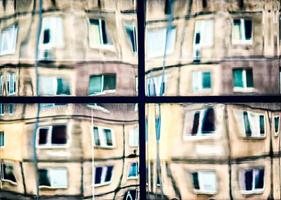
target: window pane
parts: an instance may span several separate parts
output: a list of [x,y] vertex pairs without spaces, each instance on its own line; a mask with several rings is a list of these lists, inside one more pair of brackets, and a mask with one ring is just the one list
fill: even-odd
[[52,187],[56,188],[60,188],[63,187],[63,188],[67,187],[67,170],[65,169],[51,169],[50,172],[51,179],[51,183]]
[[48,128],[40,128],[39,131],[39,136],[38,143],[39,145],[46,144],[47,144],[48,132]]
[[205,113],[205,115],[203,121],[202,127],[202,131],[203,135],[205,133],[209,133],[215,131],[215,116],[214,109],[212,108],[208,108]]
[[246,136],[251,136],[252,131],[251,130],[249,119],[248,114],[247,112],[243,112],[244,125],[245,131]]
[[252,190],[253,173],[253,170],[246,170],[245,173],[245,190],[248,190],[246,191]]
[[243,87],[243,82],[242,73],[242,69],[235,69],[234,68],[233,73],[234,87]]
[[101,20],[102,35],[103,43],[104,44],[110,44],[111,42],[109,37],[108,36],[106,25],[105,20]]
[[98,128],[96,127],[94,127],[93,131],[94,129],[94,136],[95,144],[96,146],[100,146],[100,141]]
[[265,126],[264,121],[265,119],[263,115],[261,115],[259,116],[260,128],[260,133],[263,134],[265,133],[265,129],[264,124]]
[[16,179],[13,172],[13,166],[9,164],[10,165],[6,164],[3,164],[3,172],[4,170],[3,178],[7,180],[9,180],[13,182],[16,182]]
[[276,133],[278,132],[279,128],[279,117],[274,117],[274,129]]
[[102,76],[100,75],[94,75],[90,77],[89,86],[89,95],[95,94],[96,93],[100,93],[102,90]]
[[46,44],[50,42],[50,29],[46,29],[44,30],[43,39],[43,44]]
[[232,39],[233,41],[237,41],[241,40],[241,29],[240,27],[241,23],[240,19],[234,19],[233,21],[234,27],[233,25],[232,35]]
[[136,38],[134,30],[135,28],[132,26],[126,26],[126,32],[128,37],[130,41],[132,51],[135,52],[136,52]]
[[0,147],[3,147],[4,145],[4,132],[0,132]]
[[258,169],[254,172],[256,172],[255,177],[255,189],[262,189],[264,186],[264,169]]
[[132,163],[130,167],[129,174],[128,176],[131,177],[136,177],[137,175],[138,170],[137,167],[137,163]]
[[100,184],[101,182],[102,168],[103,167],[96,167],[95,170],[95,184]]
[[114,90],[116,87],[116,75],[114,74],[106,74],[108,75],[104,75],[104,85],[103,90]]
[[252,36],[252,20],[246,20],[244,21],[245,23],[245,38],[246,40],[250,40]]
[[252,69],[247,69],[246,71],[246,75],[247,87],[253,87],[253,78]]
[[105,138],[106,138],[106,142],[107,146],[112,146],[113,144],[112,137],[112,133],[110,129],[103,129]]
[[203,72],[202,77],[203,75],[202,84],[203,88],[211,88],[211,73],[209,72]]
[[57,81],[57,95],[70,95],[70,89],[69,82],[64,79],[60,78],[58,78]]
[[66,135],[67,137],[66,132],[66,126],[64,125],[60,125],[56,126],[54,126],[53,125],[52,136],[51,140],[52,144],[66,144],[66,139],[67,141]]
[[48,174],[48,171],[45,169],[39,169],[38,173],[39,179],[39,186],[51,186]]
[[101,44],[100,30],[99,25],[99,20],[95,19],[90,19],[89,34],[89,42],[91,47],[97,46]]
[[199,184],[198,174],[199,173],[196,172],[192,173],[192,175],[193,185],[194,189],[199,190],[200,189]]
[[198,131],[199,123],[200,116],[200,112],[196,112],[194,115],[193,123],[192,132],[191,134],[194,135],[196,135]]
[[112,174],[113,166],[108,166],[107,169],[106,173],[105,182],[110,182],[111,180]]

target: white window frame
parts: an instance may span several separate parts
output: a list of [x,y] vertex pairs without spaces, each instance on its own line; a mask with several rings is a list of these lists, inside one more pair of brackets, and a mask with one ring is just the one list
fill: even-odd
[[[53,48],[63,48],[64,46],[64,40],[63,21],[62,17],[58,16],[45,16],[47,17],[43,17],[41,30],[39,42],[39,50],[49,50]],[[48,44],[44,44],[43,42],[44,38],[44,31],[47,29],[49,29],[50,33],[50,41]]]
[[[251,194],[260,194],[264,192],[265,188],[265,177],[266,179],[265,172],[265,168],[261,168],[255,167],[257,168],[249,168],[241,169],[239,173],[240,177],[239,176],[240,180],[240,183],[241,193],[246,195]],[[250,191],[248,191],[244,189],[245,187],[245,183],[241,181],[242,175],[244,180],[245,172],[247,170],[252,170],[253,175],[252,184],[252,190]],[[262,169],[264,170],[264,179],[263,188],[261,189],[257,189],[253,188],[255,187],[255,174],[256,174],[258,170],[259,170]]]
[[[243,124],[243,133],[245,138],[261,138],[261,139],[266,137],[267,133],[266,128],[266,118],[265,114],[257,112],[249,111],[242,111],[241,115]],[[243,113],[246,112],[247,112],[251,130],[251,136],[247,136],[246,133],[245,123]],[[264,133],[263,136],[260,132],[260,126],[259,117],[262,116],[264,117]],[[250,125],[252,124],[256,124],[256,123],[253,118],[254,117],[258,118],[258,132],[254,132],[253,126]]]
[[[273,119],[273,123],[274,135],[277,136],[278,136],[278,135],[280,131],[280,116],[278,115],[274,115]],[[275,118],[278,118],[278,128],[277,132],[275,132]]]
[[137,35],[136,26],[132,24],[125,24],[125,33],[127,30],[128,29],[133,32],[134,37],[134,41],[136,50],[134,52],[133,47],[133,43],[132,45],[131,41],[128,37],[127,32],[126,35],[130,44],[131,50],[134,54],[137,54],[138,50],[137,39]]
[[[18,26],[15,24],[12,25],[0,31],[0,56],[4,55],[13,54],[16,52],[17,40],[18,30]],[[7,38],[10,42],[8,43],[12,43],[10,45],[11,48],[9,49],[3,50],[3,45],[2,40],[7,40]],[[4,32],[5,32],[4,34],[8,34],[3,36],[3,31]],[[12,32],[9,32],[10,31]]]
[[133,128],[132,128],[129,133],[129,146],[132,147],[138,147],[139,145],[139,127],[137,126]]
[[[114,166],[115,165],[108,165],[106,166],[96,166],[92,167],[94,168],[93,172],[94,170],[92,181],[93,186],[96,187],[107,185],[111,184],[113,178]],[[99,168],[97,167],[102,168],[101,179],[101,183],[96,184],[95,182],[96,168]],[[112,170],[111,177],[110,181],[108,181],[106,182],[105,180],[108,168],[110,167],[112,166]]]
[[[100,126],[95,125],[93,126],[92,127],[92,132],[91,130],[92,136],[92,145],[97,148],[105,148],[112,149],[116,147],[115,140],[115,135],[113,129],[111,128]],[[104,131],[102,130],[107,129],[111,131],[112,141],[112,145],[110,146],[109,147],[106,143],[107,140],[105,136]],[[96,145],[95,142],[94,133],[94,129],[95,127],[98,128],[98,132],[100,143],[100,145]]]
[[[129,163],[128,172],[127,179],[131,179],[129,180],[134,179],[138,179],[139,175],[139,163],[138,162],[131,162]],[[136,176],[129,176],[132,165],[135,164],[136,163],[137,167],[137,169]]]
[[[70,138],[69,137],[69,129],[67,125],[65,124],[54,124],[56,125],[46,126],[38,127],[36,133],[36,148],[42,149],[47,148],[64,148],[68,147]],[[66,127],[66,144],[52,144],[51,141],[52,136],[53,132],[53,126],[59,126],[61,125]],[[39,133],[40,129],[48,129],[47,142],[46,144],[39,144]]]
[[[212,89],[212,75],[211,71],[192,71],[192,92],[195,93],[210,92]],[[209,88],[203,88],[203,73],[205,73],[208,72],[211,74],[210,80],[211,78],[211,87]],[[199,74],[196,76],[198,76],[198,80],[194,79],[195,74]],[[198,88],[197,90],[194,88]]]
[[[16,77],[17,77],[15,72],[9,72],[7,76],[8,76],[7,79],[7,92],[9,96],[11,95],[15,95],[16,93],[17,88]],[[14,87],[15,84],[15,89]]]
[[[166,55],[168,55],[172,54],[175,50],[176,38],[176,34],[177,30],[175,26],[173,26],[170,30],[169,28],[168,38],[169,36],[168,40],[166,39],[167,35],[167,27],[164,27],[156,29],[148,29],[146,34],[147,34],[146,46],[147,58],[148,59],[163,57],[165,52],[165,44],[167,40],[167,45]],[[161,38],[162,41],[158,43],[163,45],[164,46],[160,46],[161,51],[155,51],[154,49],[150,50],[149,48],[153,48],[152,47],[150,43],[154,41],[150,41],[149,37],[150,33],[154,33],[152,32],[156,33],[157,32],[162,35]]]
[[[47,170],[49,176],[49,172],[50,174],[49,178],[48,176],[51,186],[40,185],[39,187],[40,189],[44,188],[53,189],[64,189],[68,188],[69,183],[67,182],[69,182],[68,179],[68,172],[67,168],[41,168],[38,170]],[[66,181],[66,185],[64,186],[53,186],[54,181],[52,177],[53,171],[57,171],[59,170],[63,170],[66,176],[65,175]],[[60,178],[62,177],[61,175]]]
[[[93,25],[91,24],[90,20],[93,19],[98,20],[99,24],[98,26],[99,30],[99,35],[101,43],[97,45],[91,45],[90,40],[90,32],[88,28],[89,40],[89,44],[90,48],[94,48],[92,49],[98,48],[102,48],[111,50],[115,50],[114,49],[113,43],[107,29],[108,27],[106,20],[101,18],[89,18],[88,21],[88,25],[89,27]],[[103,40],[102,25],[102,20],[104,21],[106,28],[106,32],[108,40],[112,42],[110,42],[105,44]]]
[[[218,182],[217,175],[215,171],[199,170],[200,171],[195,171],[193,172],[198,174],[199,189],[200,188],[199,190],[194,188],[193,187],[193,191],[197,194],[216,194],[218,191]],[[206,179],[206,175],[211,175],[215,177],[213,177],[215,182],[213,183],[215,184],[214,186],[215,190],[207,190],[204,185],[205,185],[204,183]],[[205,174],[205,178],[204,176]],[[193,179],[192,180],[193,182]]]
[[[251,45],[253,42],[253,32],[254,28],[253,21],[252,19],[244,18],[234,18],[232,21],[232,44],[237,45]],[[234,20],[238,20],[239,19],[240,21],[240,29],[242,33],[241,34],[242,38],[239,38],[241,39],[236,41],[233,36],[234,24]],[[246,32],[245,31],[245,19],[247,20],[251,20],[252,22],[252,28],[251,39],[249,40],[248,41],[245,37]]]
[[0,163],[0,169],[1,167],[0,173],[1,171],[0,175],[1,175],[0,177],[2,182],[7,182],[13,185],[18,185],[18,183],[4,178],[4,165],[8,165],[12,166],[13,169],[13,174],[17,180],[15,173],[14,172],[15,171],[14,166],[12,163],[5,162],[1,162],[3,163]]
[[5,135],[4,131],[0,131],[0,135],[3,135],[3,147],[1,144],[0,149],[6,148],[5,147]]
[[[241,87],[233,86],[234,93],[235,92],[250,92],[254,91],[254,86],[252,87],[247,87],[247,79],[246,70],[247,72],[248,68],[242,68],[239,70],[242,70],[242,82],[243,86]],[[252,70],[252,76],[254,82],[253,72],[253,68]]]

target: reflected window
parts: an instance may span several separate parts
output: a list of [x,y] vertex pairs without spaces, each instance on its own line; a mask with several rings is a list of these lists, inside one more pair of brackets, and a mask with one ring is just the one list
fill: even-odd
[[48,96],[65,95],[69,95],[71,94],[70,89],[70,85],[69,81],[63,78],[48,76],[40,76],[39,81],[39,88],[40,86],[39,94],[43,96]]
[[3,131],[1,131],[0,134],[0,148],[3,148],[5,145],[5,140],[4,136],[5,136]]
[[240,171],[240,184],[242,189],[242,193],[246,193],[244,194],[251,193],[258,193],[264,190],[264,168],[253,168],[251,169],[244,169]]
[[94,48],[103,45],[111,45],[112,43],[107,31],[107,28],[105,20],[101,19],[90,19],[89,22],[90,22],[89,27],[89,39],[90,47]]
[[56,126],[42,127],[38,128],[37,133],[37,146],[41,147],[48,146],[59,146],[67,144],[67,132],[66,125],[54,125]]
[[[147,33],[147,57],[149,58],[153,58],[157,57],[164,56],[165,51],[167,56],[172,53],[173,53],[175,44],[176,34],[176,29],[175,27],[171,27],[168,32],[168,35],[167,32],[167,28],[165,27],[166,28],[148,30]],[[165,50],[166,47],[166,51]]]
[[2,96],[4,91],[4,83],[3,76],[4,75],[0,74],[0,96]]
[[279,133],[279,128],[280,124],[279,126],[280,121],[280,117],[278,116],[274,116],[274,131],[276,135]]
[[137,42],[136,33],[136,29],[134,25],[127,25],[129,24],[125,25],[125,29],[127,34],[127,36],[130,42],[131,46],[132,53],[133,52],[137,52]]
[[216,173],[213,171],[199,171],[197,172],[193,172],[192,174],[193,188],[196,193],[207,194],[213,194],[217,192],[217,182]]
[[5,104],[0,104],[0,116],[3,116],[5,113]]
[[192,72],[192,89],[194,93],[198,92],[207,91],[211,89],[211,72],[209,71],[204,72],[198,71],[196,72]]
[[252,89],[254,86],[253,76],[253,72],[252,69],[233,69],[233,79],[234,91],[237,90],[237,91],[240,90],[242,91],[246,89]]
[[108,184],[110,184],[112,178],[113,170],[113,166],[98,166],[100,167],[95,167],[95,178],[94,180],[95,186],[103,185]]
[[1,180],[4,181],[8,182],[12,184],[16,184],[17,182],[16,178],[14,174],[14,166],[12,164],[8,163],[2,163],[2,175]]
[[90,76],[89,85],[89,95],[94,95],[102,93],[111,91],[114,92],[116,88],[116,74],[104,74],[102,75],[94,75]]
[[7,82],[7,89],[8,95],[12,95],[16,94],[16,73],[12,72],[10,72],[8,73]]
[[42,188],[67,188],[68,186],[67,173],[67,169],[61,168],[51,168],[49,169],[40,169],[38,170],[39,182],[39,187]]
[[244,111],[243,114],[244,132],[246,137],[264,137],[265,133],[265,116],[262,114],[246,111]]
[[94,126],[93,129],[93,135],[94,143],[96,147],[111,148],[115,145],[114,144],[113,131],[111,129],[107,128],[100,127]]
[[15,25],[13,25],[0,31],[0,55],[13,54],[14,54],[16,50],[17,40],[18,27]]
[[215,113],[213,108],[209,108],[199,111],[197,111],[194,113],[192,130],[191,129],[191,134],[192,136],[196,136],[212,134],[215,130]]
[[166,85],[167,79],[166,81],[166,76],[158,76],[154,77],[151,77],[147,79],[147,92],[148,96],[163,96],[165,93],[166,89]]
[[129,178],[137,178],[138,176],[138,163],[134,162],[136,163],[131,163],[129,170],[128,177]]
[[129,135],[129,146],[133,147],[137,147],[139,144],[139,128],[137,127],[133,128],[132,128]]
[[242,19],[235,19],[233,20],[232,35],[232,43],[235,44],[251,44],[252,42],[252,36],[253,32],[252,21],[251,19],[244,19],[240,18]]

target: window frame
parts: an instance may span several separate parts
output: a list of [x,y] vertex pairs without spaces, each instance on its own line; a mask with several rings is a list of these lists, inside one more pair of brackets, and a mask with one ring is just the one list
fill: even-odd
[[[89,86],[87,87],[90,87],[90,83],[91,77],[96,76],[101,76],[101,83],[102,89],[101,87],[101,92],[93,93],[94,94],[89,94],[89,96],[95,96],[107,94],[115,93],[117,89],[117,74],[115,73],[107,73],[105,74],[94,74],[90,75],[89,80]],[[104,76],[107,75],[114,75],[115,77],[115,89],[105,90],[104,89]],[[88,89],[89,91],[89,88]]]
[[[234,45],[253,45],[254,29],[254,22],[252,18],[248,17],[234,17],[233,19],[232,17],[232,22],[231,39],[231,44]],[[240,20],[240,25],[239,29],[244,33],[240,33],[242,34],[242,39],[240,38],[236,41],[233,36],[234,30],[234,20]],[[252,25],[251,38],[250,40],[247,40],[245,36],[246,34],[245,24],[245,20],[251,20]]]
[[[15,186],[18,185],[16,176],[14,172],[15,172],[14,165],[12,163],[6,162],[1,162],[0,165],[1,168],[0,173],[1,171],[0,176],[0,178],[2,182],[6,182],[10,184]],[[7,165],[12,167],[12,173],[16,180],[16,182],[12,181],[13,180],[5,179],[4,176],[4,165],[8,166]]]
[[[70,140],[69,127],[67,124],[53,124],[53,125],[41,126],[37,128],[36,133],[36,148],[41,149],[51,149],[66,148],[68,147],[70,142],[68,141]],[[52,144],[51,141],[52,136],[53,132],[52,133],[53,129],[54,126],[65,126],[66,130],[66,143],[64,144]],[[40,129],[48,129],[47,138],[47,143],[45,144],[39,144],[39,133]]]
[[[280,116],[277,114],[276,113],[273,117],[273,123],[274,135],[277,136],[279,135],[280,129]],[[278,118],[278,129],[276,133],[275,129],[275,119]]]
[[[8,72],[7,77],[6,83],[7,87],[7,92],[8,96],[11,96],[16,94],[17,90],[17,79],[16,81],[17,77],[16,72]],[[11,93],[11,88],[13,88],[12,92]]]
[[[211,70],[204,70],[200,71],[193,71],[191,72],[192,78],[191,76],[192,84],[192,93],[195,94],[206,93],[211,92],[213,88],[212,87],[212,75]],[[203,85],[203,73],[210,73],[210,88],[204,88]],[[198,72],[199,76],[200,83],[197,91],[195,90],[194,89],[194,85],[198,86],[198,84],[196,83],[194,83],[193,74]]]
[[[266,115],[263,113],[259,112],[255,112],[247,110],[243,110],[242,113],[242,118],[243,126],[242,124],[243,137],[246,139],[262,139],[266,138],[267,134],[266,125]],[[259,133],[261,132],[260,126],[261,128],[260,120],[259,123],[259,128],[258,135],[256,135],[256,132],[253,136],[253,130],[251,126],[252,122],[253,124],[253,119],[251,119],[250,115],[254,115],[260,119],[260,116],[263,116],[264,120],[264,132],[263,134]],[[244,112],[247,112],[249,122],[251,131],[251,136],[247,136],[245,124]]]
[[[127,37],[125,38],[128,38],[128,42],[129,42],[131,48],[130,48],[132,53],[135,55],[137,55],[138,51],[138,46],[137,42],[138,44],[137,35],[137,30],[136,30],[137,28],[135,24],[131,24],[127,23],[123,26],[125,27],[125,32]],[[135,52],[133,46],[133,45],[131,41],[131,40],[128,35],[127,30],[132,31],[134,36],[134,40]]]
[[[91,134],[92,138],[92,147],[104,149],[112,149],[116,148],[115,134],[113,128],[110,128],[102,126],[96,125],[91,126],[92,128]],[[104,135],[103,129],[107,129],[111,131],[112,143],[112,145],[111,146],[105,145],[103,145],[107,143],[107,140],[105,136]],[[100,145],[96,145],[94,135],[94,129],[95,127],[98,128],[98,133],[99,137]],[[102,134],[102,138],[101,136]]]
[[[128,170],[127,179],[130,180],[138,179],[139,177],[139,164],[136,160],[136,162],[129,162]],[[136,170],[136,176],[129,176],[130,174],[131,169],[133,164],[136,164],[136,168],[137,172]]]
[[[1,30],[0,31],[0,56],[11,55],[16,53],[17,48],[18,32],[18,28],[19,28],[16,22],[15,24],[13,24],[4,28]],[[6,32],[8,28],[9,29],[12,28],[12,37],[9,33],[9,39],[12,40],[13,45],[12,49],[10,49],[2,51],[2,35],[5,30]]]
[[[6,145],[4,144],[6,144],[5,139],[5,132],[4,131],[0,131],[0,139],[2,138],[4,140],[1,140],[0,141],[3,141],[2,142],[3,145],[1,145],[1,142],[0,143],[0,149],[4,149]],[[1,136],[2,134],[4,136],[2,137]]]
[[[198,170],[196,171],[192,171],[191,174],[192,186],[193,186],[192,188],[194,193],[197,194],[208,194],[210,195],[217,194],[219,189],[217,188],[219,187],[218,180],[218,176],[215,170]],[[199,174],[203,174],[201,173],[207,173],[211,174],[215,176],[215,191],[211,191],[205,190],[207,188],[202,188],[202,190],[200,186],[202,186],[202,182],[204,183],[205,178],[200,179],[200,178]],[[199,189],[195,189],[194,187],[193,178],[193,173],[197,173],[198,179]]]
[[[52,186],[52,178],[50,175],[49,179],[50,183],[51,186],[43,185],[39,185],[39,189],[67,189],[69,186],[69,176],[68,169],[65,167],[48,167],[44,168],[39,168],[38,171],[41,170],[47,170],[48,174],[50,172],[48,171],[63,170],[66,172],[66,184],[67,182],[66,186],[60,186],[58,187]],[[38,174],[39,176],[39,171]]]
[[[102,186],[109,185],[112,183],[114,168],[114,165],[106,165],[102,166],[96,166],[92,167],[94,168],[94,174],[92,178],[92,184],[94,187],[98,187]],[[101,179],[101,183],[97,183],[96,185],[95,181],[96,173],[96,168],[102,168]],[[105,181],[105,180],[107,173],[109,167],[112,167],[111,178],[110,176],[110,181]]]
[[[254,92],[255,87],[254,82],[254,77],[253,68],[233,68],[232,71],[232,75],[233,91],[236,92]],[[243,85],[242,87],[236,86],[235,85],[234,74],[234,70],[242,70],[242,85]],[[248,87],[247,84],[247,70],[251,70],[252,74],[251,72],[252,77],[253,85],[252,87]]]

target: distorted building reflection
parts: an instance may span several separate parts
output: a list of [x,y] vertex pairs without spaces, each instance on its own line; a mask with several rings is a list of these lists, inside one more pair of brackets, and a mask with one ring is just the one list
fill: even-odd
[[139,142],[138,113],[134,104],[15,104],[1,104],[5,107],[13,106],[13,113],[5,113],[0,116],[0,160],[1,164],[0,199],[34,199],[35,197],[53,199],[135,199],[139,199]]
[[147,104],[146,109],[147,131],[146,148],[147,176],[147,198],[152,199],[271,199],[280,199],[281,192],[280,187],[281,183],[279,178],[281,174],[280,157],[280,126],[281,104],[275,103],[219,104],[215,103],[199,104],[187,103],[183,104]]
[[[136,89],[137,65],[137,27],[136,0],[122,0],[117,2],[113,0],[88,0],[84,1],[71,0],[26,0],[22,1],[12,0],[0,0],[0,95],[11,96],[54,96],[63,95],[86,96],[90,95],[117,96],[137,96]],[[42,1],[42,9],[39,8]]]

